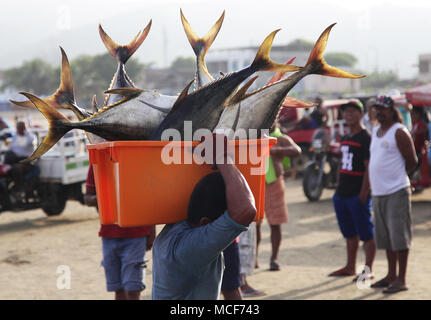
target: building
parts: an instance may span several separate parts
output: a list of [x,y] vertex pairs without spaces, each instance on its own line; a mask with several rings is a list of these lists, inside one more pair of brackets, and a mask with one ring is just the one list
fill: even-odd
[[429,54],[423,54],[419,55],[419,75],[418,80],[422,82],[427,82],[431,81],[431,53],[427,53]]

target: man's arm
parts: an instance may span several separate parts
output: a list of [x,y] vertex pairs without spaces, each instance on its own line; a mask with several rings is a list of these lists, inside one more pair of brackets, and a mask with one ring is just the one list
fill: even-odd
[[242,225],[247,226],[254,220],[256,213],[255,202],[254,197],[249,187],[247,182],[239,170],[235,166],[231,157],[227,156],[224,164],[216,164],[224,180],[226,188],[226,195],[227,209],[228,213],[233,220]]
[[406,170],[409,175],[416,167],[418,162],[415,150],[414,145],[412,138],[410,134],[405,128],[397,130],[395,135],[397,146],[402,155],[405,160],[406,164]]
[[359,196],[359,198],[362,204],[365,204],[369,193],[370,188],[368,171],[369,161],[370,160],[365,160],[364,163],[365,169],[362,183],[361,190]]
[[278,139],[277,144],[273,147],[271,148],[270,152],[271,156],[280,157],[297,157],[301,155],[301,149],[289,136],[285,135],[277,138]]

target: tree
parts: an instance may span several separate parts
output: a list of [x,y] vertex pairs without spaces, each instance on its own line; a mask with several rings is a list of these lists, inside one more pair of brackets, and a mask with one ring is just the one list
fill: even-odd
[[355,56],[349,53],[340,52],[338,53],[327,53],[324,57],[325,61],[330,65],[331,65],[339,67],[354,67],[358,60]]
[[386,87],[395,85],[399,82],[399,78],[397,73],[395,71],[389,70],[391,71],[387,71],[379,72],[375,71],[365,77],[366,78],[361,79],[361,87],[364,88],[370,88],[374,89],[379,88],[381,89]]
[[8,69],[4,71],[3,83],[0,89],[3,90],[7,88],[15,88],[18,90],[23,90],[31,92],[38,95],[43,95],[52,92],[56,89],[59,75],[54,67],[40,59],[36,59],[24,62],[22,66]]
[[194,72],[196,67],[195,66],[195,59],[191,57],[185,57],[187,58],[182,57],[178,57],[172,62],[171,67],[173,70],[178,71],[189,71]]
[[[85,106],[90,104],[91,99],[94,94],[98,95],[100,102],[104,91],[108,89],[117,68],[117,64],[110,54],[108,53],[94,56],[84,55],[79,56],[71,61],[71,69],[76,99],[83,102]],[[22,66],[5,70],[4,75],[3,84],[0,89],[4,89],[10,87],[20,90],[29,91],[37,95],[45,96],[50,95],[56,90],[59,85],[60,77],[60,67],[54,67],[40,59],[34,59],[23,64]],[[128,60],[126,67],[127,73],[132,80],[136,82],[140,80],[145,65],[132,58]]]

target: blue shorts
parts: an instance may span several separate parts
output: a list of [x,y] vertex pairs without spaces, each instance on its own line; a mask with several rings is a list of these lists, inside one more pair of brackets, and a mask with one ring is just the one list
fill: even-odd
[[107,291],[111,292],[122,289],[126,291],[141,291],[145,289],[144,277],[145,275],[145,261],[146,243],[147,237],[131,238],[123,238],[119,239],[115,238],[102,238],[103,256],[102,266],[104,266],[106,279]]
[[240,287],[240,265],[239,248],[238,243],[234,241],[234,242],[227,247],[223,252],[224,257],[225,267],[223,274],[221,289],[223,291],[229,291],[234,290]]
[[374,226],[371,215],[371,198],[369,197],[365,205],[362,204],[358,196],[350,197],[341,197],[336,194],[333,197],[334,207],[339,227],[341,232],[345,238],[350,238],[358,236],[361,241],[367,241],[374,238]]

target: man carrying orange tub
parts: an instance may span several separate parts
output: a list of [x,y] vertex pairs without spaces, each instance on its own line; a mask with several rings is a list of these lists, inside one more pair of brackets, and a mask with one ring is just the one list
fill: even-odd
[[[104,225],[102,224],[98,235],[102,238],[103,254],[102,264],[105,270],[107,291],[115,293],[115,300],[139,300],[141,291],[145,289],[144,276],[145,278],[145,252],[151,249],[155,236],[155,226],[130,227],[124,228],[114,225]],[[87,206],[93,206],[97,207],[97,198],[94,179],[93,169],[90,165],[86,185],[86,193],[84,197]]]
[[[254,197],[247,182],[235,165],[230,154],[226,151],[217,149],[213,154],[213,162],[219,171],[210,174],[201,179],[194,188],[189,202],[187,219],[174,224],[167,224],[155,240],[153,250],[153,283],[152,298],[156,300],[215,300],[219,298],[224,266],[222,251],[231,244],[240,233],[247,230],[249,225],[256,216],[256,210]],[[211,150],[216,143],[217,137],[226,138],[221,135],[207,135],[204,140],[204,150]]]

